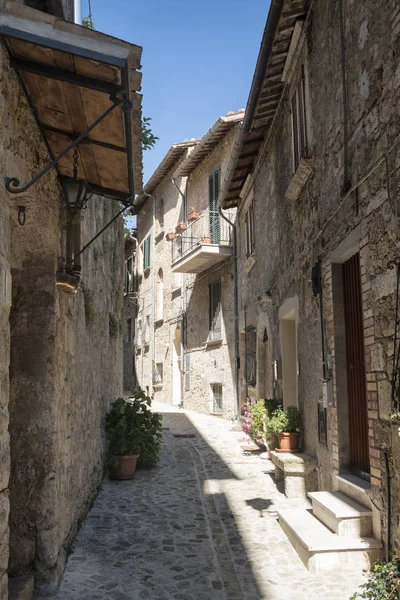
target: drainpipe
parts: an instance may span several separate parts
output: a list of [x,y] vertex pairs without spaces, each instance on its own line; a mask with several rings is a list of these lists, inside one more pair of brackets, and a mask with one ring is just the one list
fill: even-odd
[[82,25],[81,8],[81,0],[74,0],[74,23],[81,25]]
[[339,0],[339,18],[340,40],[340,56],[341,66],[342,88],[343,118],[343,178],[342,195],[346,194],[351,186],[351,180],[349,170],[348,145],[348,102],[347,81],[346,66],[345,43],[345,27],[343,5],[343,0]]
[[[185,297],[186,293],[185,280],[185,274],[181,274],[181,325],[180,348],[181,370],[181,391],[180,396],[181,404],[183,404],[183,383],[182,376],[185,370],[185,359],[184,338],[185,333],[186,335],[185,326],[185,321],[184,314],[186,306],[185,305]],[[178,191],[182,199],[181,222],[186,221],[186,195],[182,192],[180,188],[177,184],[174,177],[172,177],[171,181]]]
[[232,227],[233,247],[233,285],[234,307],[234,329],[235,351],[235,377],[234,400],[234,409],[233,420],[237,422],[239,410],[240,378],[240,362],[239,339],[239,320],[238,297],[238,268],[237,261],[238,257],[237,246],[237,232],[236,225],[225,216],[220,205],[218,209],[220,216]]
[[385,556],[386,562],[389,562],[390,558],[391,546],[391,486],[391,479],[389,463],[388,451],[386,449],[384,452],[384,457],[386,477],[386,504],[387,508],[386,512],[387,516],[386,531]]

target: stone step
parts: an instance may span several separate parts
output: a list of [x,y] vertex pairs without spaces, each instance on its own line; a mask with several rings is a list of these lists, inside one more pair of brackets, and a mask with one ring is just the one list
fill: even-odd
[[279,523],[301,559],[311,573],[331,572],[337,569],[349,571],[356,571],[369,570],[375,561],[382,557],[382,545],[374,538],[355,538],[341,537],[333,533],[308,511],[304,509],[287,509],[278,511]]
[[324,491],[318,492],[310,492],[308,495],[312,502],[313,514],[316,517],[332,531],[340,536],[355,538],[368,536],[372,536],[372,511],[368,508],[357,502],[340,491],[332,492]]
[[341,474],[335,476],[338,491],[342,492],[359,503],[372,509],[372,502],[370,497],[371,487],[370,483],[352,474]]

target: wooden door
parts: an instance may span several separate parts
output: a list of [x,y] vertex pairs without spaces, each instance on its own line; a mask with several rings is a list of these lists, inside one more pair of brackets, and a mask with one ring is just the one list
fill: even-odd
[[362,305],[361,282],[359,253],[357,253],[344,263],[342,267],[343,279],[344,308],[346,339],[347,382],[348,396],[349,437],[350,459],[350,468],[358,476],[368,479],[370,470],[368,439],[368,422],[366,388],[366,380],[364,354],[363,320]]

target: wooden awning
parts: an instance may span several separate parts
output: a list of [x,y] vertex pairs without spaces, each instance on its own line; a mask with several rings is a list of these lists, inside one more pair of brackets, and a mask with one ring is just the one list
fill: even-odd
[[[87,180],[93,192],[126,202],[142,191],[141,100],[141,95],[137,93],[141,86],[140,60],[142,51],[140,47],[9,1],[0,12],[0,32],[10,55],[11,66],[17,71],[53,159],[59,154],[109,108],[123,98],[132,103],[132,111],[123,111],[121,103],[105,117],[87,136],[79,146],[79,164],[78,177]],[[61,159],[56,168],[60,177],[73,177],[73,149],[66,156]],[[18,173],[6,173],[10,177],[18,177]]]

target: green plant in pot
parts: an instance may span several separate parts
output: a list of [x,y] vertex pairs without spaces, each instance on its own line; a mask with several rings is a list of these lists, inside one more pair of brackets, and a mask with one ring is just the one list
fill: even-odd
[[113,402],[106,418],[106,432],[108,447],[108,465],[111,477],[117,479],[130,479],[134,476],[138,459],[146,467],[154,467],[159,458],[161,447],[161,415],[150,410],[151,400],[145,394],[140,390],[129,400],[119,398]]
[[275,410],[269,420],[268,425],[269,430],[278,436],[280,446],[279,451],[284,452],[298,452],[299,448],[300,432],[298,431],[300,426],[300,414],[296,406],[289,406],[284,410],[280,407]]

